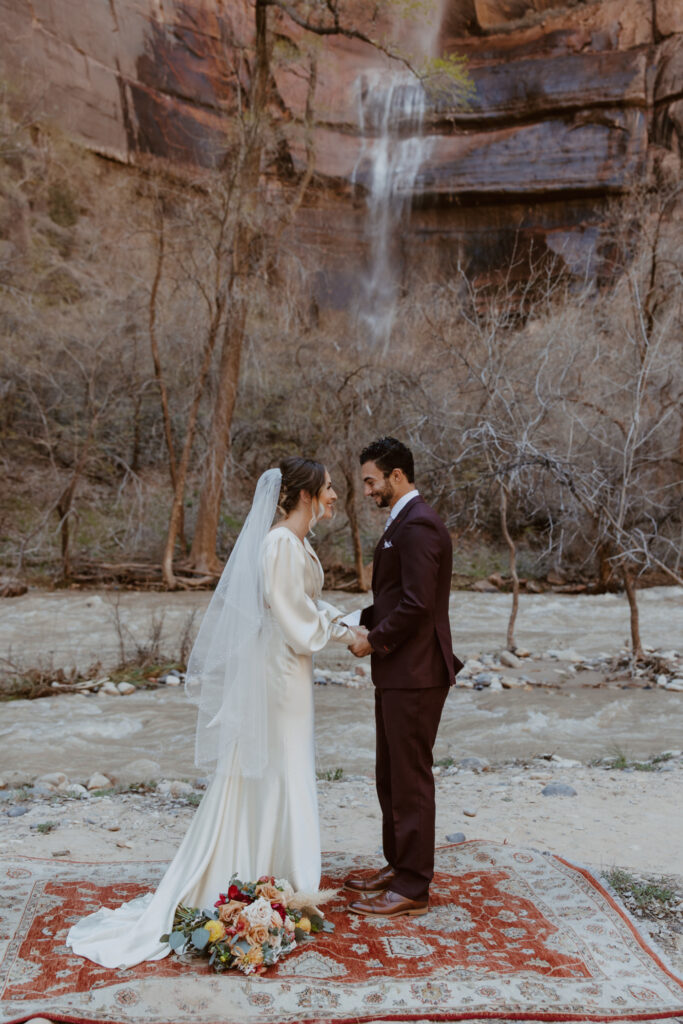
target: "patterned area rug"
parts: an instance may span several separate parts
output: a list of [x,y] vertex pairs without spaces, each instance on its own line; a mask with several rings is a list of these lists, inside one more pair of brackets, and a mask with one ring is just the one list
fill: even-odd
[[[40,1016],[56,1021],[120,1024],[288,1024],[292,1022],[437,1021],[476,1020],[599,1021],[671,1019],[683,1014],[683,983],[675,978],[617,904],[589,873],[548,854],[480,840],[439,849],[429,915],[389,921],[355,917],[346,913],[342,895],[327,910],[337,929],[300,948],[265,976],[213,975],[202,962],[171,957],[124,971],[109,971],[75,956],[63,944],[70,923],[102,905],[114,906],[154,887],[164,865],[135,862],[91,865],[28,859],[0,861],[0,1021],[15,1024]],[[346,855],[327,855],[324,864],[326,885],[337,885],[357,862]]]

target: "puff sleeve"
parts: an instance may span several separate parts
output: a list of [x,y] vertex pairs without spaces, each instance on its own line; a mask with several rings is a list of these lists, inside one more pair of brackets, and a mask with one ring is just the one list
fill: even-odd
[[343,613],[326,602],[309,597],[305,589],[306,559],[310,557],[300,542],[286,530],[277,530],[268,535],[264,549],[264,591],[266,602],[281,630],[286,642],[298,655],[311,655],[322,649],[330,639],[348,644],[353,642],[354,636],[351,630],[338,621]]

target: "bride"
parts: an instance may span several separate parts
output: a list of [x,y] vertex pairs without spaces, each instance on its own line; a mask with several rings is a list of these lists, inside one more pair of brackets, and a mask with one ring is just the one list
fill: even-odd
[[[154,893],[148,893],[113,910],[104,907],[77,922],[69,931],[66,942],[75,953],[111,969],[166,957],[171,948],[159,939],[171,929],[176,905],[212,906],[234,872],[245,882],[266,874],[288,879],[295,889],[314,892],[319,888],[321,862],[315,767],[312,656],[331,640],[350,644],[358,631],[340,623],[342,613],[322,600],[323,570],[306,536],[315,522],[332,517],[336,496],[326,467],[309,459],[290,457],[260,477],[249,514],[207,610],[188,663],[186,686],[188,698],[199,705],[195,759],[197,766],[211,766],[215,773],[178,851]],[[277,510],[282,517],[272,526]]]

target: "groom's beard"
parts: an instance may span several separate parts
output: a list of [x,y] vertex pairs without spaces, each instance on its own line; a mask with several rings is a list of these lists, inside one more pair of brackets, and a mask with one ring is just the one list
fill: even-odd
[[377,491],[373,494],[378,508],[389,508],[391,504],[394,495],[391,483],[387,481],[382,490]]

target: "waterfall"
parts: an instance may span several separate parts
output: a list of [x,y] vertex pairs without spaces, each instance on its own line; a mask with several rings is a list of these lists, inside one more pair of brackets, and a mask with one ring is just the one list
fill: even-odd
[[401,223],[405,212],[409,209],[421,166],[428,155],[431,141],[423,135],[423,124],[428,100],[421,84],[411,73],[377,71],[362,75],[357,82],[358,120],[362,144],[352,181],[366,188],[367,204],[366,234],[368,241],[369,265],[363,285],[358,312],[359,341],[365,338],[371,347],[386,349],[389,343],[395,317],[399,285],[398,249]]

